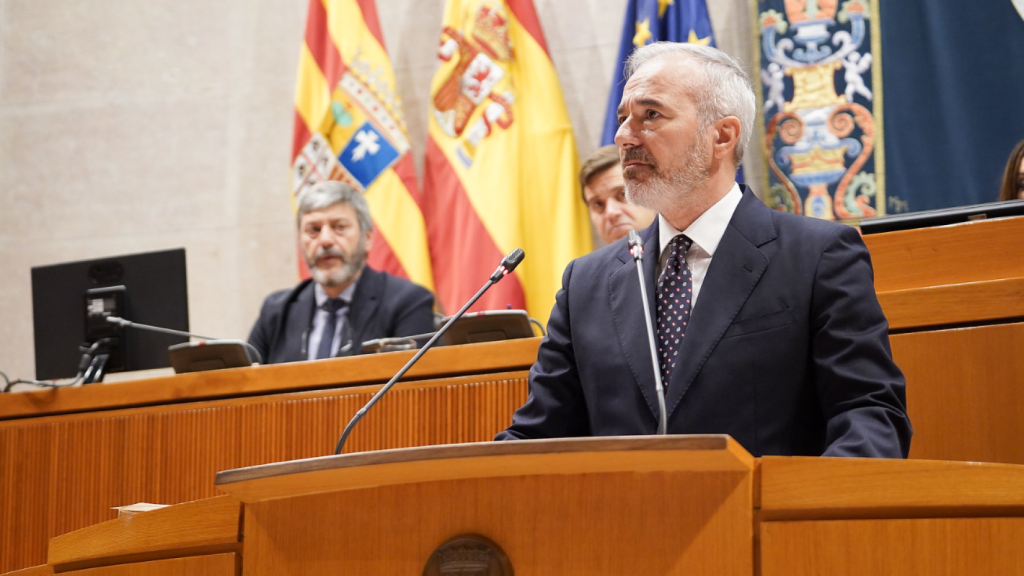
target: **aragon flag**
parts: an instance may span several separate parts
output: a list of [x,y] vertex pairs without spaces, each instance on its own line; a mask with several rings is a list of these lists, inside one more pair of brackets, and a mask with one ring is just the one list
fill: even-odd
[[[375,229],[368,265],[407,278],[432,290],[433,284],[419,192],[400,100],[396,92],[394,73],[385,49],[374,0],[310,0],[304,43],[301,51],[295,102],[296,108],[293,147],[293,194],[316,182],[327,179],[344,181],[363,191],[370,207]],[[301,274],[308,277],[308,271],[300,258]]]
[[514,273],[493,287],[473,309],[525,309],[542,323],[547,321],[566,264],[591,248],[589,222],[577,188],[578,156],[562,92],[531,0],[447,0],[439,49],[440,67],[432,83],[424,188],[424,207],[438,296],[447,313],[453,313],[480,288],[507,252],[521,246],[527,257]]

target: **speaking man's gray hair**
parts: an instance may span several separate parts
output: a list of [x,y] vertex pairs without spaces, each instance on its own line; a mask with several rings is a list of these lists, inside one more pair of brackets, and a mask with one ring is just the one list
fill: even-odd
[[297,208],[297,226],[305,214],[312,211],[320,210],[341,202],[351,205],[355,210],[362,235],[366,236],[372,229],[373,224],[368,205],[362,193],[347,183],[337,181],[327,180],[302,189],[296,198]]
[[698,61],[704,73],[704,77],[696,82],[691,95],[696,103],[701,129],[705,129],[717,120],[729,116],[737,117],[741,124],[741,134],[733,155],[737,165],[741,163],[744,149],[751,137],[756,111],[756,102],[751,82],[744,69],[737,60],[715,48],[695,44],[670,42],[656,42],[644,46],[633,52],[626,64],[626,75],[630,76],[648,62],[664,56],[687,56]]

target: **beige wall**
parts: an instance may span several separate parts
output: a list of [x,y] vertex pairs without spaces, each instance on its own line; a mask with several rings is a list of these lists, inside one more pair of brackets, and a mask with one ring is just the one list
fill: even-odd
[[[245,339],[265,294],[296,282],[296,256],[288,192],[294,79],[308,0],[0,0],[0,269],[0,369],[12,377],[34,377],[30,275],[32,266],[183,246],[187,250],[191,328],[198,333]],[[595,149],[599,137],[626,0],[535,0],[566,98],[582,156]],[[444,0],[377,0],[385,37],[397,76],[419,169],[426,130],[426,106]],[[751,59],[750,3],[746,0],[708,0],[720,47],[747,62]],[[759,181],[760,165],[753,165],[754,180]]]

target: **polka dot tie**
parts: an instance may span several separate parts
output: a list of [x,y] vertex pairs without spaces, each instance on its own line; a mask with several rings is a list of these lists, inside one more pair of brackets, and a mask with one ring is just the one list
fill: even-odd
[[684,337],[691,310],[692,288],[692,275],[684,257],[693,242],[683,234],[674,237],[669,246],[671,252],[664,271],[658,284],[656,298],[657,312],[656,312],[660,366],[663,385],[667,388],[672,371],[676,368],[679,350]]

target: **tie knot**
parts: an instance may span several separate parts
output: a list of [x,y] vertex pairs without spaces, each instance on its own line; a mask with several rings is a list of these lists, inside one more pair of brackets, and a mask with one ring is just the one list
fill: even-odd
[[322,308],[326,311],[333,314],[342,308],[347,306],[348,302],[340,298],[328,298],[324,303]]
[[674,237],[671,242],[672,248],[672,256],[679,258],[683,258],[685,254],[692,244],[692,240],[683,234],[679,234]]

